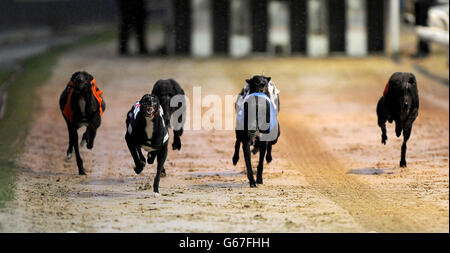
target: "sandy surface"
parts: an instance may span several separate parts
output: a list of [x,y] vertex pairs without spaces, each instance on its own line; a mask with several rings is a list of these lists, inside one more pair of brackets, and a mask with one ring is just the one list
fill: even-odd
[[[240,60],[222,59],[200,60],[181,58],[162,59],[146,58],[118,58],[114,56],[115,45],[78,50],[65,55],[59,62],[49,83],[39,89],[41,110],[37,114],[26,142],[25,152],[19,163],[22,168],[17,181],[15,199],[0,211],[1,230],[7,232],[303,232],[449,232],[449,92],[448,87],[417,73],[421,102],[419,116],[414,125],[407,152],[408,168],[399,168],[401,139],[395,138],[393,125],[388,125],[388,141],[386,147],[380,143],[381,133],[376,122],[376,103],[390,74],[395,71],[414,71],[412,62],[405,61],[398,64],[382,57],[355,59],[334,58],[327,60],[296,58],[279,59],[259,58]],[[151,188],[156,165],[147,165],[142,175],[134,175],[132,160],[124,140],[126,111],[160,78],[175,78],[191,98],[193,86],[202,86],[202,94],[233,95],[239,92],[245,78],[261,73],[271,76],[281,91],[281,137],[273,152],[274,162],[265,165],[264,184],[255,189],[249,188],[242,156],[237,166],[231,164],[235,132],[222,130],[184,131],[181,151],[170,151],[165,165],[168,174],[160,183],[161,196],[153,197]],[[95,76],[99,86],[104,90],[107,108],[92,151],[81,150],[88,176],[78,176],[75,161],[64,161],[68,140],[66,127],[57,105],[59,95],[71,74],[80,69],[87,70]]]

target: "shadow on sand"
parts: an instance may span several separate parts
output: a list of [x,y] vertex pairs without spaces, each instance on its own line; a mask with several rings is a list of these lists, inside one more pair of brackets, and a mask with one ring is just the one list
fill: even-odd
[[347,174],[351,174],[368,175],[380,175],[385,173],[386,174],[393,174],[393,172],[391,168],[360,168],[356,169],[350,169],[347,173]]

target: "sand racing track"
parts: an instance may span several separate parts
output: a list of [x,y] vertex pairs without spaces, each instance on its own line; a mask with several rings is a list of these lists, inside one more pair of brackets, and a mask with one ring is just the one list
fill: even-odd
[[[54,69],[52,79],[38,91],[40,107],[26,141],[25,151],[19,163],[21,167],[16,184],[15,199],[0,211],[1,230],[7,232],[303,232],[449,232],[449,92],[447,87],[417,73],[421,106],[408,146],[407,156],[408,168],[399,168],[401,139],[395,137],[393,124],[388,125],[388,141],[386,147],[380,143],[380,131],[376,123],[375,105],[389,76],[396,71],[414,71],[408,63],[397,64],[384,57],[357,59],[254,58],[237,60],[216,58],[207,60],[180,58],[119,58],[114,55],[115,44],[104,47],[90,47],[65,54]],[[124,140],[126,111],[160,78],[174,77],[184,88],[188,97],[192,96],[192,87],[201,86],[202,94],[233,95],[239,92],[245,78],[262,73],[271,76],[281,91],[281,137],[274,149],[274,162],[265,166],[264,184],[255,189],[249,189],[242,157],[236,167],[231,164],[235,132],[222,130],[185,131],[182,137],[182,151],[170,151],[166,165],[168,175],[160,181],[161,196],[154,198],[150,192],[156,165],[147,166],[142,174],[135,175],[131,158]],[[88,175],[78,177],[75,161],[64,161],[68,141],[66,127],[57,105],[59,95],[71,74],[77,70],[86,70],[93,74],[104,92],[107,108],[92,151],[81,149]]]

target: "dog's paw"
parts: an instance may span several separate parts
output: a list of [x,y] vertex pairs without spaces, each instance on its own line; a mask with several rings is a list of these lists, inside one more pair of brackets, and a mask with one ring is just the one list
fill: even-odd
[[144,167],[145,166],[136,166],[138,167],[134,167],[134,170],[136,174],[139,174],[143,171]]
[[251,152],[252,152],[253,155],[257,154],[259,152],[259,148],[255,148],[257,147],[253,148]]
[[263,179],[261,178],[257,178],[256,183],[259,184],[263,184]]
[[161,172],[161,177],[166,177],[166,172],[164,168]]
[[257,186],[255,182],[250,182],[250,187],[253,188],[257,188]]
[[395,130],[397,138],[398,137],[402,136],[401,135],[402,129],[400,128],[396,128]]
[[66,155],[66,161],[70,161],[72,157],[72,153],[70,153]]
[[149,152],[147,158],[147,163],[149,164],[153,164],[156,157],[156,154],[153,154]]
[[388,139],[386,135],[382,135],[382,138],[381,143],[385,145],[387,140]]
[[87,175],[84,169],[83,167],[83,169],[79,169],[79,175]]
[[232,161],[234,166],[235,165],[236,165],[239,159],[239,156],[233,156]]
[[272,156],[270,155],[266,155],[266,162],[269,163],[272,161]]
[[181,150],[181,143],[175,143],[175,141],[172,145],[172,149],[175,150]]
[[406,161],[400,161],[400,167],[404,168],[408,166],[407,165]]
[[154,192],[152,193],[153,197],[159,197],[160,195],[160,193],[158,192]]

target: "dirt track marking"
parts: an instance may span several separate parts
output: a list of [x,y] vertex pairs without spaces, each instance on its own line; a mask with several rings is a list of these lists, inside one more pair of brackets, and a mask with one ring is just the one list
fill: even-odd
[[356,176],[347,174],[348,168],[337,160],[327,149],[320,139],[318,134],[309,130],[306,123],[302,121],[302,115],[294,116],[292,114],[287,117],[281,116],[280,121],[283,127],[285,138],[282,139],[284,149],[289,155],[291,162],[305,177],[312,187],[350,213],[358,223],[369,231],[384,232],[421,232],[434,231],[427,219],[434,217],[442,216],[444,212],[436,211],[439,209],[431,203],[419,204],[413,194],[397,192],[395,195],[382,189],[374,189],[360,181]]

